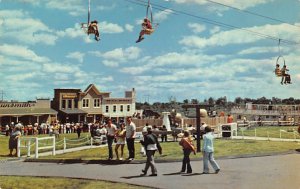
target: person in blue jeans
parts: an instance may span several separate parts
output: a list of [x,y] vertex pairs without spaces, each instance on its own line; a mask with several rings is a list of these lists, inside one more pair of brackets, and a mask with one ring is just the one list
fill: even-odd
[[216,174],[218,174],[220,170],[220,168],[216,161],[215,160],[213,155],[214,151],[213,141],[214,137],[212,130],[210,126],[206,126],[208,127],[205,127],[205,133],[207,133],[203,135],[203,174],[208,174],[209,172],[208,162],[210,162],[210,163],[214,170]]

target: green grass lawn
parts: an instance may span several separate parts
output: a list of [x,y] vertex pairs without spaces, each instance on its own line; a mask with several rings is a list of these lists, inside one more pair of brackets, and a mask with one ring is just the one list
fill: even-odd
[[[250,154],[260,154],[278,152],[286,152],[292,150],[300,149],[300,143],[294,142],[284,142],[264,141],[242,140],[215,139],[215,157],[226,156],[230,156]],[[71,159],[94,160],[104,160],[108,158],[108,151],[107,147],[102,147],[104,148],[91,149],[69,153],[53,156],[41,157],[41,159],[45,158],[46,159]],[[181,159],[183,155],[182,156],[182,151],[181,146],[179,146],[178,142],[165,142],[161,144],[163,151],[163,156],[156,154],[156,159]],[[140,153],[139,154],[141,145],[138,143],[135,144],[136,152],[136,159],[138,160],[145,159],[145,157],[142,157]],[[200,152],[195,156],[191,154],[191,158],[198,158],[203,156]],[[124,150],[125,158],[128,157],[128,152],[125,146]]]
[[[66,138],[67,142],[70,145],[67,145],[67,148],[72,148],[84,145],[88,145],[91,143],[86,140],[83,140],[88,136],[89,138],[89,134],[87,133],[81,133],[81,136],[78,141],[78,138],[76,133],[72,133],[68,134],[61,134],[56,140],[56,150],[63,149],[63,139]],[[0,159],[7,158],[7,156],[9,153],[8,145],[9,137],[4,136],[0,136]],[[40,143],[42,147],[43,146],[50,145],[52,141],[51,139],[43,141]],[[22,150],[21,148],[21,155],[25,155],[27,152],[27,150],[23,148]],[[34,145],[31,145],[31,154],[34,154]],[[22,136],[22,138],[36,137],[36,136],[30,135],[26,136]],[[47,137],[50,135],[37,135],[38,138],[39,137]],[[39,152],[42,152],[47,150],[39,150]],[[21,145],[23,145],[26,143],[22,142]],[[35,143],[33,142],[33,140],[31,144]],[[86,143],[87,144],[82,144],[82,143]]]
[[256,130],[256,136],[259,137],[267,137],[269,136],[271,138],[280,138],[280,130],[282,130],[286,132],[281,132],[281,137],[287,139],[292,139],[297,138],[295,139],[300,139],[300,135],[296,132],[296,134],[295,135],[293,131],[297,131],[298,126],[265,126],[263,127],[255,127],[245,130],[243,130],[243,134],[241,130],[238,131],[238,136],[242,136],[242,134],[245,136],[255,136],[255,128]]
[[[219,157],[222,156],[243,155],[246,154],[259,154],[277,152],[284,152],[297,149],[300,149],[300,143],[294,142],[281,142],[265,141],[243,140],[215,139],[215,156]],[[73,159],[94,160],[98,160],[107,159],[108,155],[107,146],[102,148],[91,149],[58,155],[54,156],[42,157],[39,158],[64,159]],[[181,148],[178,144],[178,142],[168,142],[166,143],[161,143],[163,150],[163,156],[156,155],[157,159],[182,159],[182,152]],[[296,129],[296,127],[257,127],[257,136],[267,136],[267,131],[269,132],[269,136],[272,137],[272,133],[278,133],[279,138],[279,130],[282,129],[286,130],[291,129]],[[7,158],[8,150],[8,141],[9,137],[0,136],[0,158]],[[71,134],[62,134],[57,141],[61,140],[65,137],[69,140],[77,140],[77,136],[76,132]],[[146,159],[139,154],[141,145],[138,143],[136,143],[136,159]],[[254,129],[244,130],[244,136],[254,136]],[[124,158],[128,157],[128,152],[126,146],[125,147]],[[282,133],[282,137],[291,135],[295,137],[289,132],[285,133]],[[192,158],[198,158],[203,156],[200,154],[195,155],[197,156],[191,155]],[[74,142],[72,146],[68,144],[68,148],[73,147],[77,147],[76,142]],[[62,149],[62,145],[61,144],[56,146],[56,149]],[[81,139],[87,136],[87,133],[82,133]],[[21,154],[25,155],[26,151],[27,150],[23,149]],[[31,153],[34,154],[34,146],[32,146]],[[39,137],[44,137],[49,135],[39,135]],[[82,144],[82,141],[77,142]],[[48,143],[45,140],[44,143]],[[299,135],[296,136],[299,138]]]
[[145,189],[150,187],[147,187],[131,185],[123,183],[118,183],[102,181],[93,180],[77,179],[62,178],[36,177],[31,177],[9,176],[0,176],[0,188],[5,189],[11,188],[12,189],[42,189],[47,188],[56,189],[54,188],[61,189],[75,189],[73,188],[80,189],[116,189]]

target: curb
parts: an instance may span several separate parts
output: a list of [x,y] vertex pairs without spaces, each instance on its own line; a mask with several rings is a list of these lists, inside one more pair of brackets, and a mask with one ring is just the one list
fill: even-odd
[[[110,165],[131,164],[142,164],[146,162],[146,160],[135,160],[131,161],[127,160],[93,160],[73,159],[38,159],[28,158],[30,159],[25,159],[24,162],[35,162],[39,163],[41,162],[48,163],[69,164],[81,163],[86,164],[97,164]],[[214,159],[221,160],[231,159],[250,158],[260,157],[271,156],[285,155],[292,154],[300,154],[300,149],[295,149],[297,150],[292,150],[284,152],[265,153],[261,154],[249,154],[233,156],[223,156],[217,157]],[[180,162],[183,160],[181,159],[155,159],[155,163],[169,163]],[[203,159],[202,157],[198,157],[200,158],[191,159],[191,161],[202,161]],[[22,159],[17,159],[20,160]]]

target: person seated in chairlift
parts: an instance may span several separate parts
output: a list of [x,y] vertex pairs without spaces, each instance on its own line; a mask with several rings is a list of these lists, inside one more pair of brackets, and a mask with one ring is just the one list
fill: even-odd
[[281,72],[280,65],[278,64],[276,64],[275,73],[277,76],[281,76]]
[[88,34],[92,34],[91,33],[95,34],[95,40],[98,41],[100,40],[100,37],[98,29],[98,22],[99,21],[95,20],[91,22],[88,28]]
[[281,84],[283,84],[283,80],[285,84],[291,84],[291,78],[289,74],[286,72],[289,71],[286,67],[286,66],[285,64],[281,70],[282,77]]
[[149,19],[148,18],[144,18],[144,20],[142,24],[142,29],[139,35],[139,37],[137,41],[135,42],[137,43],[143,40],[144,38],[143,36],[145,35],[147,30],[152,30],[152,25]]

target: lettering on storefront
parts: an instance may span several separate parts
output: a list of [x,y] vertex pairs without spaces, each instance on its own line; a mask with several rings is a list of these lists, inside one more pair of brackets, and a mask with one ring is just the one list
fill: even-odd
[[0,108],[24,108],[22,107],[26,108],[35,106],[35,104],[31,103],[0,103]]
[[62,95],[62,98],[69,99],[73,99],[77,97],[77,95]]

